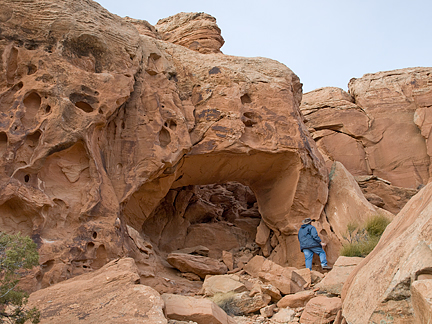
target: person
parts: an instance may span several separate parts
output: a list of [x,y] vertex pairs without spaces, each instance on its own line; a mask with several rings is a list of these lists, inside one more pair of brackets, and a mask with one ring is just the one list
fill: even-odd
[[326,253],[323,248],[327,245],[322,242],[318,235],[316,228],[310,224],[314,221],[310,218],[307,218],[302,221],[302,225],[298,233],[298,237],[300,244],[300,250],[304,253],[305,257],[305,264],[306,268],[312,270],[312,261],[314,253],[318,255],[320,259],[322,269],[327,270],[333,269],[327,265]]

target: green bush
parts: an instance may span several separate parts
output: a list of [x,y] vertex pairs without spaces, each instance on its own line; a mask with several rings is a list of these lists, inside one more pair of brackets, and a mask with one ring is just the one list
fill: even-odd
[[368,219],[362,227],[358,225],[353,223],[347,224],[347,235],[343,237],[346,239],[347,243],[343,244],[343,246],[339,254],[343,256],[356,257],[365,257],[374,249],[378,242],[385,229],[390,222],[387,218],[381,215],[375,215]]
[[37,264],[39,258],[36,244],[27,236],[21,236],[20,234],[10,235],[0,232],[0,324],[7,323],[22,324],[29,320],[32,323],[39,323],[40,314],[36,308],[29,310],[24,309],[29,295],[18,288],[19,279],[24,274],[26,269],[30,269]]

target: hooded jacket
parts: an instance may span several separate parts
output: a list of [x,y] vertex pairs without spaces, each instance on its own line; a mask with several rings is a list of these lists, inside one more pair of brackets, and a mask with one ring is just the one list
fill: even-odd
[[300,229],[298,233],[298,237],[300,244],[300,248],[303,253],[303,249],[306,249],[316,247],[321,247],[321,240],[318,235],[316,228],[310,224],[303,224]]

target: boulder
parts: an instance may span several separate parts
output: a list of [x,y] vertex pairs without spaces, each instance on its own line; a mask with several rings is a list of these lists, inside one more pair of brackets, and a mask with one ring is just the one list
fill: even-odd
[[303,291],[288,295],[285,296],[277,302],[277,307],[282,308],[287,308],[285,307],[293,308],[304,307],[308,302],[311,299],[315,296],[314,292],[310,290],[306,290],[308,291]]
[[170,294],[162,294],[162,298],[165,303],[165,310],[167,318],[182,321],[192,321],[198,324],[235,324],[237,323],[218,306],[210,300],[205,298],[200,298],[185,296]]
[[312,271],[307,268],[301,268],[303,269],[298,269],[294,271],[301,276],[306,282],[307,287],[309,287],[318,283],[324,278],[324,274],[321,273],[317,271],[313,270]]
[[272,301],[275,302],[279,301],[282,297],[280,292],[279,289],[278,289],[271,284],[267,283],[263,283],[265,284],[260,284],[260,288],[261,292],[265,294],[270,296]]
[[281,309],[275,314],[271,317],[271,319],[273,322],[280,323],[288,323],[294,319],[296,313],[295,310],[288,308],[285,308]]
[[343,314],[347,322],[355,324],[373,321],[377,322],[392,317],[396,323],[414,322],[415,315],[411,287],[416,280],[430,273],[430,267],[432,263],[432,251],[430,247],[432,243],[432,185],[428,184],[417,195],[412,198],[396,217],[387,227],[375,249],[354,269],[344,286],[342,291],[343,307]]
[[202,53],[221,53],[220,49],[224,43],[224,39],[221,35],[221,31],[216,23],[216,19],[210,15],[202,12],[198,13],[186,13],[182,12],[170,17],[159,20],[155,26],[162,39],[171,43],[183,46],[192,50]]
[[313,298],[307,303],[305,308],[300,318],[300,323],[305,324],[313,324],[320,323],[325,324],[332,323],[335,319],[338,313],[341,309],[342,305],[341,299],[337,297],[331,297],[320,296]]
[[411,286],[411,293],[412,303],[414,310],[414,323],[418,324],[425,323],[432,323],[432,279],[426,279],[424,280],[418,280],[413,282]]
[[237,314],[246,315],[252,313],[258,312],[262,308],[266,307],[271,301],[271,297],[263,293],[259,293],[251,295],[249,292],[245,291],[245,292],[233,294],[230,298],[230,303],[231,307],[235,310]]
[[341,295],[343,286],[346,281],[351,273],[354,269],[364,258],[356,257],[348,257],[342,256],[337,259],[335,264],[333,265],[333,269],[329,272],[326,275],[315,287],[325,292],[336,295]]
[[182,272],[189,272],[194,273],[199,276],[203,279],[208,275],[214,275],[225,274],[228,270],[225,264],[217,260],[207,257],[197,255],[193,255],[182,253],[170,253],[167,257],[168,263]]
[[274,311],[276,307],[276,305],[274,304],[267,306],[260,309],[260,315],[266,318],[272,317],[274,315]]
[[100,269],[91,273],[84,274],[30,294],[28,306],[38,308],[41,313],[41,323],[60,323],[71,324],[83,321],[90,324],[103,323],[119,323],[127,322],[153,324],[166,324],[167,322],[163,312],[164,302],[158,293],[152,288],[137,284],[139,280],[138,270],[133,259],[127,258],[112,261]]
[[284,294],[290,294],[298,292],[303,290],[303,286],[307,283],[300,275],[295,272],[296,268],[286,268],[279,265],[261,256],[256,256],[250,260],[244,268],[245,271],[252,276],[259,278],[264,281],[270,283],[278,289]]
[[206,296],[212,296],[218,293],[223,293],[233,292],[238,293],[243,292],[247,290],[246,286],[240,281],[240,277],[232,274],[226,275],[217,275],[215,276],[207,275],[203,283],[202,289],[202,293]]

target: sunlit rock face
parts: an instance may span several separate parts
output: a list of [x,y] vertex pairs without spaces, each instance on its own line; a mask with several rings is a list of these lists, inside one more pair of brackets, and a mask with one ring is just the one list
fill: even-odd
[[[143,35],[129,22],[108,12],[95,2],[83,0],[69,1],[42,0],[38,2],[1,0],[0,77],[0,148],[1,158],[0,225],[3,231],[30,234],[39,244],[41,270],[35,277],[36,287],[43,287],[102,266],[111,259],[124,255],[133,255],[139,269],[150,266],[155,257],[150,245],[142,240],[143,226],[170,191],[191,185],[217,184],[235,181],[248,186],[255,194],[260,215],[275,237],[270,257],[279,263],[304,264],[295,235],[304,217],[319,218],[327,199],[327,172],[322,158],[302,121],[299,108],[302,92],[298,77],[287,67],[271,59],[234,57],[217,54],[204,54],[158,39],[157,34]],[[325,217],[319,221],[331,241],[333,236]]]
[[321,88],[305,94],[302,101],[301,110],[305,116],[305,120],[326,160],[331,161],[336,160],[342,162],[353,175],[372,175],[390,181],[392,185],[399,187],[414,188],[427,184],[430,177],[430,163],[431,151],[429,139],[431,125],[430,108],[432,104],[432,68],[408,68],[399,70],[367,74],[360,78],[350,80],[348,93],[339,88]]

